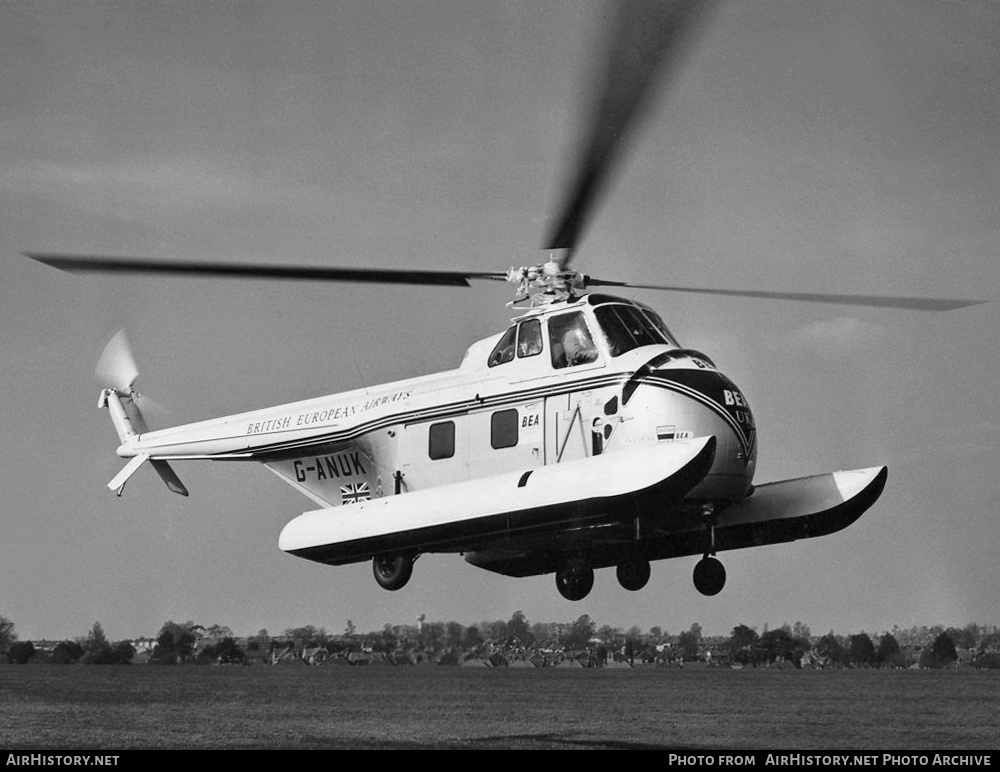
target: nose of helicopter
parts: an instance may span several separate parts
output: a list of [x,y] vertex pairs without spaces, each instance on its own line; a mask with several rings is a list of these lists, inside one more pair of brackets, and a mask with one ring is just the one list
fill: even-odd
[[700,499],[738,501],[745,496],[751,485],[756,462],[757,447],[755,422],[748,401],[739,388],[726,376],[697,357],[673,360],[668,365],[646,371],[637,385],[653,388],[636,389],[631,396],[630,410],[649,411],[649,417],[655,419],[657,439],[661,441],[711,435],[716,436],[718,444],[714,463],[705,480],[689,493],[689,498]]

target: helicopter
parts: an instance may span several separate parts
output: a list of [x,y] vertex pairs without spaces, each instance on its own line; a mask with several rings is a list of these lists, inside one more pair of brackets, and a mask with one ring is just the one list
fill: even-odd
[[278,546],[294,556],[333,566],[370,561],[376,583],[390,591],[406,586],[422,553],[459,553],[474,566],[515,578],[554,573],[557,590],[568,600],[582,600],[593,587],[595,570],[613,566],[624,590],[639,591],[649,582],[651,561],[698,555],[693,582],[703,595],[717,595],[727,580],[718,552],[822,536],[849,526],[878,501],[887,480],[887,467],[879,466],[759,484],[754,479],[758,453],[757,428],[748,396],[704,353],[685,348],[651,306],[603,292],[619,287],[928,310],[959,308],[977,301],[761,292],[628,283],[592,277],[571,267],[592,212],[650,103],[654,86],[705,20],[709,4],[700,2],[621,3],[600,88],[564,203],[545,242],[547,261],[502,272],[458,272],[222,263],[25,253],[55,268],[84,273],[180,274],[194,278],[251,278],[462,286],[476,280],[507,281],[517,287],[510,307],[518,313],[506,329],[471,345],[455,370],[150,432],[135,387],[138,370],[124,334],[116,336],[99,359],[100,407],[109,410],[126,466],[107,485],[118,493],[147,461],[172,492],[188,495],[172,463],[190,460],[249,460],[262,464],[317,505],[285,525]]

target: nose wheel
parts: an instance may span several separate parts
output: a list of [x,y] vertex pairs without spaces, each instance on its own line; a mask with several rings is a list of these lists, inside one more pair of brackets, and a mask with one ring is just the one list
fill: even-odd
[[726,572],[722,563],[715,557],[706,554],[696,565],[693,574],[694,585],[699,592],[707,596],[713,596],[719,593],[724,587],[726,579]]
[[696,564],[693,574],[694,587],[702,594],[708,596],[717,595],[724,587],[726,580],[726,572],[722,563],[715,557],[714,506],[710,503],[705,503],[701,513],[706,534],[706,548],[703,558]]

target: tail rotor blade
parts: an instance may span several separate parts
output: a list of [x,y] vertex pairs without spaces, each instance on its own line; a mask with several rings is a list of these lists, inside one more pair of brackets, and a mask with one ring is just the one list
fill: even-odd
[[112,337],[99,358],[95,371],[95,376],[102,385],[111,387],[121,391],[130,391],[139,373],[125,330],[121,330]]

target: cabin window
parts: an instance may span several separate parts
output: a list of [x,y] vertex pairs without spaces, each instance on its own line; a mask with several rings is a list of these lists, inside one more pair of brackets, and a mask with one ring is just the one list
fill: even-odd
[[551,317],[548,322],[551,359],[553,367],[558,369],[593,362],[597,357],[597,350],[586,324],[583,313],[578,311]]
[[511,361],[514,357],[515,349],[515,341],[517,330],[516,326],[512,326],[504,334],[494,348],[489,357],[488,362],[488,367],[493,367],[497,365]]
[[455,452],[455,424],[451,421],[433,424],[429,428],[429,457],[433,460],[444,459],[453,457]]
[[491,419],[491,444],[494,449],[499,449],[516,446],[518,442],[518,435],[519,415],[517,409],[510,409],[493,413]]
[[520,358],[530,357],[539,354],[542,350],[542,343],[541,326],[540,321],[536,319],[532,319],[521,323],[518,328],[517,355]]

